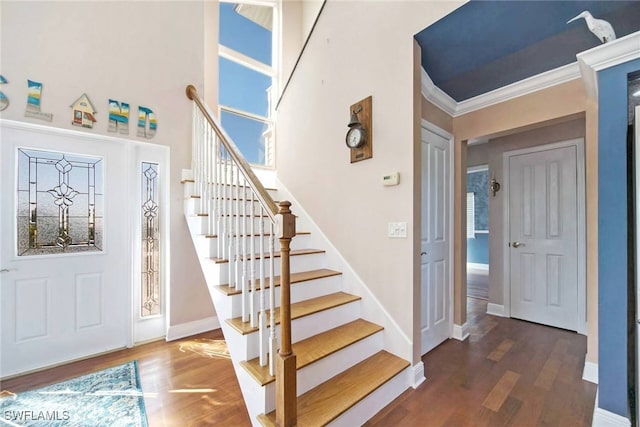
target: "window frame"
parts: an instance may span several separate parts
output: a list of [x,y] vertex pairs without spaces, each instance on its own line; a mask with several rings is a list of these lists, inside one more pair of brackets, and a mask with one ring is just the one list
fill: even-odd
[[[265,64],[218,42],[218,53],[217,58],[221,57],[271,78],[271,86],[267,91],[267,117],[258,115],[222,104],[218,101],[218,116],[221,120],[223,111],[264,123],[267,128],[264,138],[265,146],[265,164],[251,164],[255,167],[270,169],[275,169],[275,105],[273,97],[279,93],[281,61],[280,52],[280,41],[281,37],[280,14],[281,9],[279,0],[246,0],[240,1],[220,0],[220,3],[245,4],[272,8],[272,36],[271,43],[272,57],[271,66]],[[218,76],[218,87],[220,84],[220,76]]]

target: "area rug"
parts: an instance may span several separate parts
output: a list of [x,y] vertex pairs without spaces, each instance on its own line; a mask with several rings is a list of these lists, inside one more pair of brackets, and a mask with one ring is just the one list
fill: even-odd
[[136,360],[127,363],[44,387],[16,394],[6,391],[0,395],[0,426],[69,427],[148,427]]

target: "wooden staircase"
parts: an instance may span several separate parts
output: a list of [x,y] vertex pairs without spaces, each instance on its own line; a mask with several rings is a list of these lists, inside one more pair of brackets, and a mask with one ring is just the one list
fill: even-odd
[[[296,249],[291,250],[292,271],[290,278],[292,289],[291,313],[293,334],[293,351],[296,355],[298,394],[298,426],[302,426],[351,425],[348,420],[354,417],[363,422],[383,407],[374,406],[373,411],[365,414],[346,414],[378,389],[381,394],[389,394],[382,386],[405,373],[410,363],[384,350],[384,328],[360,317],[360,297],[342,291],[342,273],[324,267],[323,250],[306,247],[312,240],[311,233],[299,232],[294,240]],[[248,375],[256,388],[264,389],[264,396],[273,395],[274,376],[270,375],[268,366],[260,366],[259,359],[250,348],[256,346],[258,328],[242,320],[237,307],[241,291],[223,282],[227,273],[221,268],[229,261],[212,255],[213,242],[217,237],[204,232],[198,209],[198,199],[186,194],[185,214],[223,331],[228,342],[233,360],[242,369],[241,375]],[[256,419],[264,426],[276,426],[274,407],[265,402]],[[239,337],[247,341],[239,358],[232,348]],[[396,385],[389,388],[404,390],[408,383],[406,378],[400,378]],[[186,180],[185,191],[191,193],[193,186]],[[280,276],[276,276],[273,283],[277,289],[280,285]],[[276,307],[276,322],[279,323],[279,307]],[[263,287],[268,288],[272,285],[267,278]],[[250,396],[255,393],[243,389],[243,393]],[[262,283],[258,282],[258,289],[262,289]],[[390,391],[394,398],[397,392]]]
[[[286,315],[291,317],[290,332],[296,372],[294,382],[297,398],[294,414],[296,426],[360,426],[411,385],[411,369],[409,363],[385,350],[385,331],[383,327],[363,318],[363,302],[360,296],[347,293],[342,273],[328,267],[327,256],[324,249],[316,249],[323,242],[310,233],[298,231],[291,241],[289,284],[290,300]],[[235,282],[229,283],[228,277],[233,277],[228,257],[218,253],[218,236],[208,228],[207,214],[203,214],[202,198],[192,180],[186,178],[184,182],[185,200],[185,215],[194,244],[229,350],[250,417],[254,425],[276,426],[277,391],[275,378],[270,372],[269,366],[260,363],[261,348],[265,339],[260,333],[258,323],[243,320],[243,291]],[[255,288],[246,291],[250,299],[264,298],[264,290],[275,291],[274,307],[266,310],[267,319],[274,311],[276,335],[280,337],[280,308],[281,276],[275,274],[271,280],[263,275],[264,279],[255,281]],[[271,260],[265,246],[267,233],[261,236],[246,234],[257,252],[235,257],[235,261],[254,261],[265,269]],[[236,196],[223,198],[225,203],[256,203],[255,198],[243,199],[244,191],[236,191]],[[281,258],[279,248],[272,253],[275,271],[280,273]],[[278,191],[270,188],[269,195],[277,200]],[[257,214],[252,221],[263,221],[262,214]],[[231,208],[223,211],[229,213],[235,211]]]

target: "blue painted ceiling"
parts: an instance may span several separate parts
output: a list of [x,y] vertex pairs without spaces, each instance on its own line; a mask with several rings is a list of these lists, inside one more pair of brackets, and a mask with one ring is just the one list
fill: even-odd
[[472,0],[414,36],[422,49],[422,65],[437,87],[459,102],[541,73],[576,61],[576,54],[602,44],[588,29],[583,18],[567,24],[568,20],[588,9],[595,18],[605,19],[611,23],[618,38],[640,30],[640,1],[500,1]]

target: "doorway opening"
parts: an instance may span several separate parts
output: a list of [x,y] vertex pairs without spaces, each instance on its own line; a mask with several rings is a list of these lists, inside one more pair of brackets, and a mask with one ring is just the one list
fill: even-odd
[[467,205],[466,214],[467,262],[466,268],[467,284],[467,297],[488,301],[489,297],[489,187],[490,183],[488,163],[477,165],[467,165],[467,178],[466,195]]

